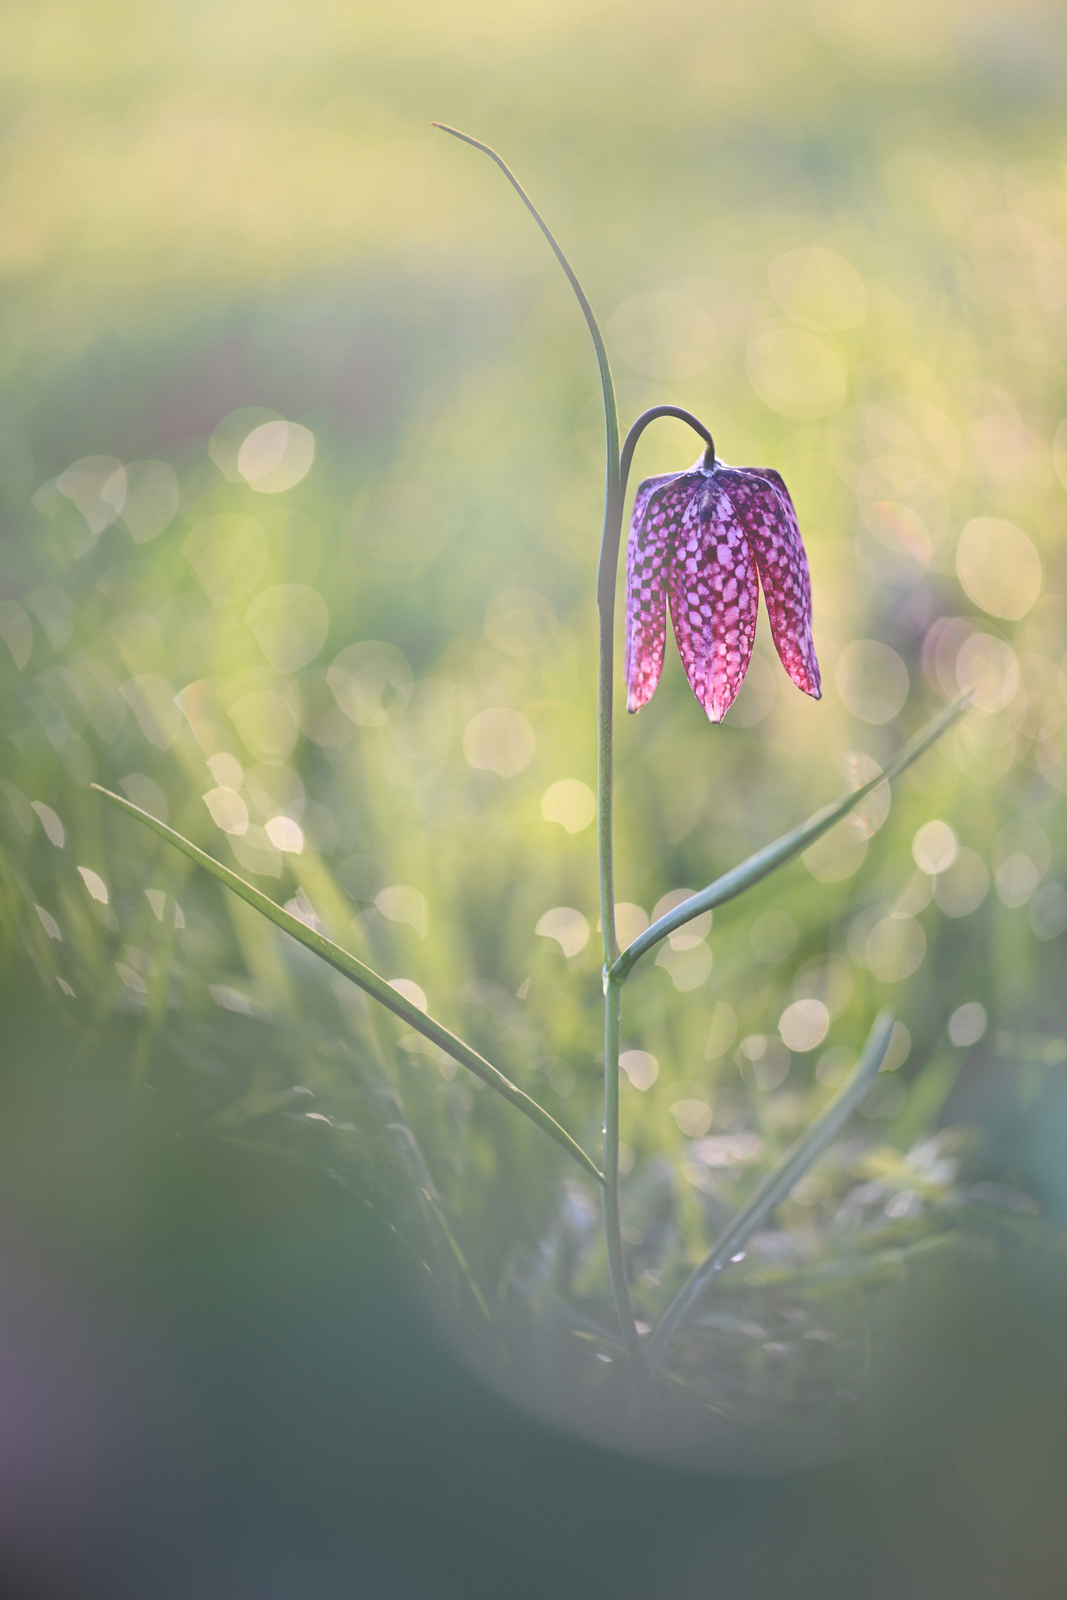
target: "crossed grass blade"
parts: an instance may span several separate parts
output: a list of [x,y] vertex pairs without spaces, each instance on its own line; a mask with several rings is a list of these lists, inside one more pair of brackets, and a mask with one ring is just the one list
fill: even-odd
[[604,1178],[593,1161],[551,1115],[462,1040],[399,994],[385,979],[348,952],[315,931],[180,834],[130,802],[95,783],[90,786],[118,808],[144,824],[205,869],[248,904],[319,957],[481,1079],[552,1138],[589,1174],[602,1184]]
[[806,822],[757,852],[653,923],[629,945],[612,966],[610,975],[625,978],[641,956],[688,922],[736,897],[796,856],[823,835],[882,783],[896,778],[938,740],[966,711],[972,698],[969,693],[956,701],[908,742],[876,776]]
[[862,1054],[851,1077],[807,1131],[792,1146],[721,1235],[673,1299],[650,1342],[645,1357],[651,1373],[657,1372],[676,1333],[718,1274],[776,1208],[842,1128],[864,1096],[886,1057],[894,1024],[893,1014],[885,1009],[875,1019]]

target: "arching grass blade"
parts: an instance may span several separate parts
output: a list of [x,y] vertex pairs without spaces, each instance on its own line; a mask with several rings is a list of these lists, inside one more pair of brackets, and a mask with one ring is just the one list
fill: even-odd
[[794,1144],[718,1239],[704,1261],[696,1268],[670,1304],[646,1351],[646,1362],[653,1373],[658,1369],[675,1334],[718,1274],[788,1194],[821,1153],[836,1136],[865,1095],[886,1056],[894,1024],[891,1012],[883,1011],[876,1017],[862,1055],[850,1079],[808,1130]]
[[470,1070],[554,1139],[586,1172],[602,1182],[602,1176],[594,1162],[549,1114],[472,1048],[393,989],[389,983],[355,957],[314,930],[181,835],[125,799],[93,783],[92,787],[122,811],[143,823],[206,870],[275,925],[293,937],[414,1029]]
[[880,784],[896,777],[917,759],[961,717],[969,705],[971,696],[967,694],[955,702],[922,730],[892,758],[878,775],[805,823],[762,849],[660,918],[634,940],[618,958],[611,970],[613,974],[624,978],[640,957],[669,935],[698,916],[736,897],[806,849],[845,816]]

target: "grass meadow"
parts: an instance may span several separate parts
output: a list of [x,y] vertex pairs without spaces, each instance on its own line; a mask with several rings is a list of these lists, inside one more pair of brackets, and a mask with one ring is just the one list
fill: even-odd
[[[351,2],[18,4],[1,17],[0,260],[7,330],[0,355],[0,714],[1,1248],[8,1260],[12,1506],[0,1519],[12,1595],[116,1593],[469,1595],[660,1591],[674,1597],[1059,1593],[1067,1415],[1057,1340],[1067,1191],[1067,141],[1064,15],[1052,4],[764,0],[752,6],[414,3],[388,15]],[[659,1466],[599,1447],[624,1399],[594,1186],[510,1106],[89,788],[95,781],[156,815],[367,963],[481,1051],[596,1156],[602,1118],[601,963],[596,862],[596,579],[604,469],[596,365],[579,311],[532,221],[485,160],[430,129],[431,118],[464,127],[507,158],[565,247],[604,328],[624,424],[657,403],[695,411],[730,464],[777,467],[794,496],[811,568],[822,702],[796,692],[777,661],[763,611],[748,680],[722,725],[708,725],[671,647],[656,699],[635,718],[616,710],[616,885],[619,940],[880,769],[919,726],[971,689],[973,708],[926,756],[768,882],[647,956],[625,992],[622,1100],[623,1232],[637,1317],[650,1325],[719,1229],[846,1078],[879,1007],[898,1018],[888,1058],[860,1112],[732,1269],[678,1354],[669,1387],[686,1440]],[[681,470],[697,452],[679,421],[644,435],[635,474]]]

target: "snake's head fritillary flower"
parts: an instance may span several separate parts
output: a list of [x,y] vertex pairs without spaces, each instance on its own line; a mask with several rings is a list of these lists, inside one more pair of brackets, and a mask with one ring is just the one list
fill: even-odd
[[691,688],[711,721],[720,722],[740,689],[751,658],[756,627],[759,584],[763,587],[773,639],[787,674],[800,689],[819,700],[822,685],[811,634],[811,595],[808,565],[792,501],[781,477],[773,470],[728,467],[709,450],[689,471],[644,480],[635,497],[627,554],[626,675],[629,711],[636,712],[652,697],[663,665],[668,600],[680,656]]

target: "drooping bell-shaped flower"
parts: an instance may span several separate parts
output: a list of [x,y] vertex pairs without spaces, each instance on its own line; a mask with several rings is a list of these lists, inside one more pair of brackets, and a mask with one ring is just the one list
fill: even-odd
[[720,722],[740,689],[751,658],[756,626],[759,584],[763,587],[773,639],[786,672],[798,687],[818,700],[822,686],[811,633],[811,591],[807,561],[790,495],[777,471],[726,466],[710,449],[689,471],[644,480],[636,493],[627,552],[626,643],[625,664],[629,712],[637,711],[652,697],[663,665],[668,602],[677,643],[690,686],[711,721]]

